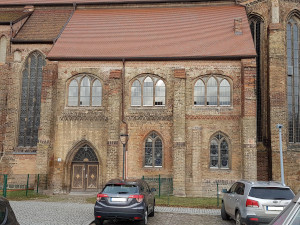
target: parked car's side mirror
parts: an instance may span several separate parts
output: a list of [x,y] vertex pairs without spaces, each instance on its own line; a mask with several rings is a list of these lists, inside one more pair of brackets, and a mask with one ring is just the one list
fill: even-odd
[[157,190],[155,188],[151,188],[151,192],[155,192]]
[[228,193],[228,190],[226,189],[222,189],[222,193]]

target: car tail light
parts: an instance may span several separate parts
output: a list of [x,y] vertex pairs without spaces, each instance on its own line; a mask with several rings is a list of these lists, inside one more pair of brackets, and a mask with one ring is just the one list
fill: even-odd
[[251,199],[247,199],[246,203],[246,207],[259,207],[259,205],[258,201],[252,200]]
[[107,197],[109,196],[107,194],[97,194],[97,201],[100,201],[102,199],[100,198]]
[[143,218],[139,217],[134,217],[134,220],[141,220]]
[[138,201],[136,202],[142,202],[144,198],[144,195],[131,195],[127,198],[134,198]]
[[251,221],[258,221],[258,218],[250,218]]

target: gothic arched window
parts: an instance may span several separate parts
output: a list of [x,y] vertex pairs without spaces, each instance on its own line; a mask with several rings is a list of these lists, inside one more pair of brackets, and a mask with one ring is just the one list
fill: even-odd
[[199,106],[230,106],[231,104],[231,86],[229,82],[225,79],[220,76],[205,76],[200,79],[197,80],[194,87],[194,105]]
[[102,102],[102,86],[100,81],[94,77],[89,75],[81,75],[72,79],[72,80],[69,84],[68,105],[69,106],[101,106]]
[[73,159],[73,162],[98,162],[98,159],[93,149],[88,145],[85,145],[81,147],[75,155]]
[[300,128],[299,124],[300,122],[299,118],[300,114],[299,109],[299,63],[300,44],[299,39],[300,38],[299,33],[300,19],[293,15],[289,20],[287,24],[287,83],[287,87],[288,109],[288,114],[289,136],[289,143],[300,143]]
[[163,106],[165,105],[166,91],[165,83],[160,79],[154,76],[146,75],[148,76],[140,77],[133,82],[131,88],[131,106]]
[[26,60],[22,75],[22,88],[21,103],[20,120],[18,142],[18,146],[23,147],[32,147],[37,146],[38,138],[38,131],[40,123],[41,94],[42,89],[43,71],[43,67],[46,63],[44,56],[39,52],[32,52]]
[[221,133],[220,132],[213,136],[213,137],[210,142],[210,168],[229,168],[229,146],[227,138]]
[[162,167],[162,163],[163,147],[162,141],[160,137],[154,132],[151,132],[145,140],[145,167]]
[[262,39],[263,31],[263,22],[261,18],[257,16],[251,15],[249,19],[250,27],[257,55],[256,60],[257,67],[256,68],[257,77],[256,75],[256,81],[257,109],[257,141],[262,141],[263,132],[262,119],[262,72],[263,74],[262,67],[262,56],[261,58],[262,52],[262,45],[263,37]]

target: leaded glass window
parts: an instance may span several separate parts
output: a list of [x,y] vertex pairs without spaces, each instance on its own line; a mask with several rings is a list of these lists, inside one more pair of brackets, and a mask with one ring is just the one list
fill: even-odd
[[34,52],[30,54],[25,63],[25,66],[22,73],[22,86],[20,119],[19,129],[18,144],[19,147],[33,147],[37,146],[38,140],[38,131],[40,123],[41,94],[42,89],[43,73],[43,67],[46,63],[44,56],[39,52]]
[[156,83],[155,88],[155,105],[165,105],[165,85],[163,81],[161,80],[160,80]]
[[217,104],[218,96],[218,85],[217,80],[213,77],[212,77],[208,80],[207,85],[207,105],[217,105],[218,103]]
[[210,144],[210,168],[229,168],[229,147],[227,138],[222,134],[220,132],[217,134],[211,139]]
[[288,22],[287,27],[287,88],[288,110],[288,114],[289,136],[289,143],[298,143],[300,142],[299,109],[299,50],[299,23],[299,18],[292,16]]
[[149,75],[145,77],[140,77],[133,82],[131,88],[131,106],[164,106],[166,101],[166,87],[164,81],[154,76]]
[[220,93],[219,91],[220,98],[219,96],[220,105],[225,105],[223,106],[230,105],[230,86],[229,82],[225,79],[221,81],[220,86]]
[[131,105],[134,106],[141,106],[142,89],[141,86],[140,82],[137,80],[135,80],[132,85],[131,90]]
[[262,59],[261,55],[262,49],[262,45],[263,37],[262,39],[263,31],[263,22],[260,17],[255,16],[251,16],[249,20],[251,32],[252,34],[253,40],[256,50],[257,55],[256,60],[256,66],[257,64],[256,71],[257,75],[256,77],[256,81],[257,109],[257,139],[258,141],[262,141],[262,135],[263,137],[262,130],[263,132],[262,119],[262,110],[262,90],[261,79],[263,70],[262,69]]
[[80,106],[84,107],[95,106],[101,106],[102,104],[102,85],[98,78],[93,77],[95,76],[87,75],[81,75],[72,79],[70,83],[69,82],[68,106]]
[[93,149],[88,145],[85,145],[81,147],[75,155],[73,159],[73,162],[98,162],[98,159]]
[[197,80],[194,87],[194,105],[197,106],[230,106],[231,104],[231,86],[227,79],[225,79],[220,76],[205,76],[202,78]]
[[152,133],[146,138],[145,143],[145,167],[162,167],[162,160],[163,146],[162,141],[158,135],[154,132],[150,132]]
[[195,83],[194,94],[194,104],[197,105],[205,105],[205,87],[204,82],[200,79]]
[[143,91],[143,106],[153,106],[153,82],[151,78],[149,77],[148,77],[144,80]]

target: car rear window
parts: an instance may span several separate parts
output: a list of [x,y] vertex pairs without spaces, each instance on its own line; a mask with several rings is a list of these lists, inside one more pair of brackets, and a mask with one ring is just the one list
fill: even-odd
[[138,193],[138,187],[134,185],[122,184],[109,184],[111,185],[106,185],[102,193],[111,194],[133,194]]
[[280,200],[291,200],[294,196],[293,192],[288,188],[267,187],[266,187],[252,187],[250,191],[249,196],[257,198],[265,199]]

